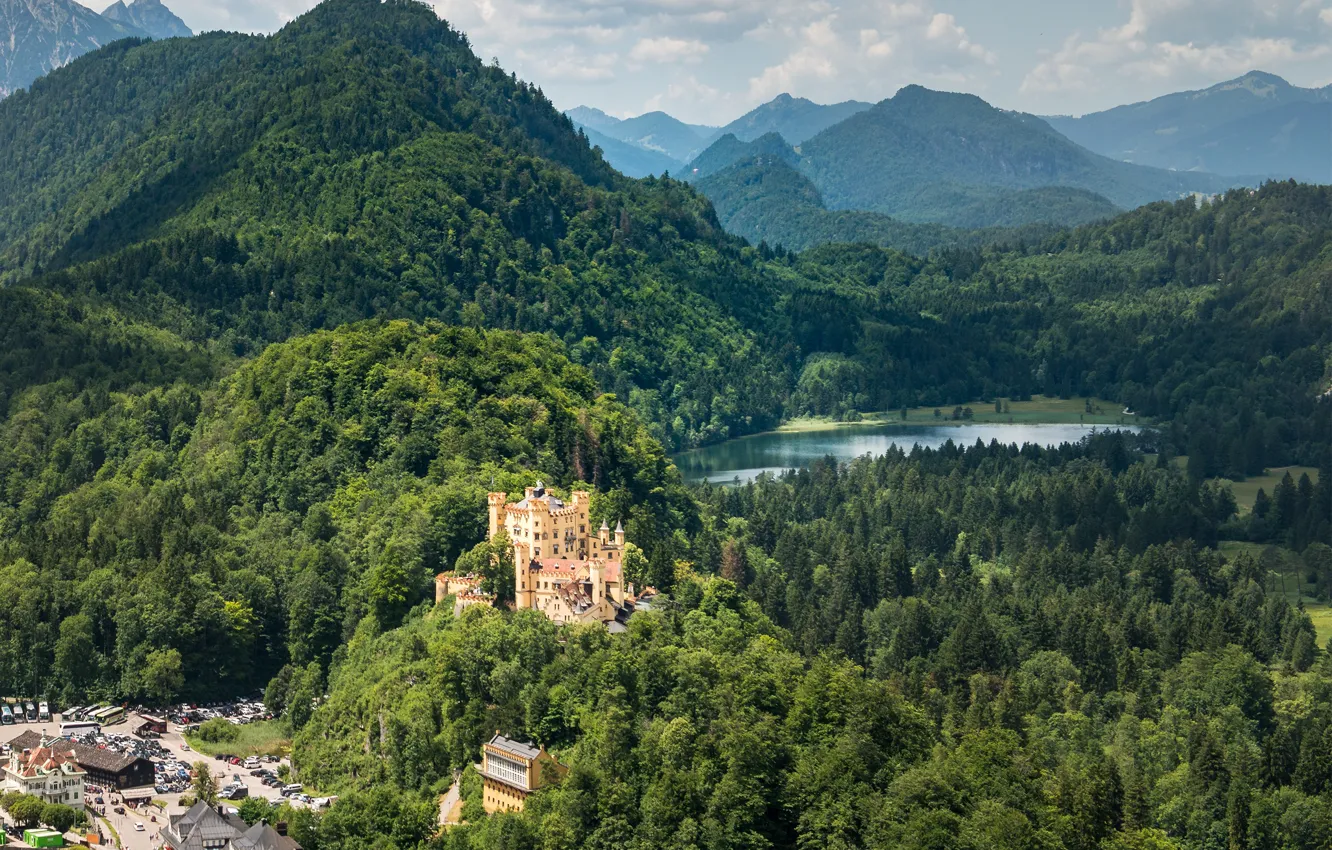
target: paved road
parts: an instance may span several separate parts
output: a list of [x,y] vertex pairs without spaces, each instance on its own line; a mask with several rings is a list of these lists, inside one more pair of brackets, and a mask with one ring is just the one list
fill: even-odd
[[447,793],[441,796],[439,816],[439,825],[444,826],[452,825],[458,821],[450,816],[454,809],[460,802],[460,786],[461,770],[455,770],[453,774],[453,781]]

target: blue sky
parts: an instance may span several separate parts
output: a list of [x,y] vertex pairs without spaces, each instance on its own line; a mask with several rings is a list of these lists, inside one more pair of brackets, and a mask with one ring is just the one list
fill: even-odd
[[[784,91],[825,103],[849,99],[879,101],[909,83],[978,94],[997,106],[1039,113],[1084,113],[1184,89],[1201,88],[1256,68],[1280,74],[1299,86],[1332,85],[1332,0],[910,0],[904,3],[869,0],[436,0],[436,12],[467,33],[479,54],[540,85],[561,109],[585,103],[624,117],[660,108],[690,122],[722,124]],[[272,31],[315,4],[310,0],[165,0],[194,30]]]

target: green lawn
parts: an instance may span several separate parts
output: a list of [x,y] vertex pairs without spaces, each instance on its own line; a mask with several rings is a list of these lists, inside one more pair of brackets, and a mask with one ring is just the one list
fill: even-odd
[[1216,479],[1221,482],[1229,484],[1242,514],[1251,511],[1259,489],[1263,489],[1270,498],[1274,489],[1288,471],[1292,478],[1297,483],[1303,474],[1308,474],[1312,482],[1317,483],[1319,478],[1318,469],[1311,467],[1292,466],[1268,469],[1265,475],[1249,477],[1243,481],[1236,482],[1225,479]]
[[[1123,405],[1098,399],[1091,399],[1092,413],[1086,413],[1087,398],[1062,399],[1035,395],[1031,401],[1005,401],[1007,408],[1006,412],[996,414],[994,401],[974,401],[960,406],[972,408],[973,418],[967,421],[976,423],[1126,425],[1142,424],[1137,417],[1123,414]],[[865,414],[861,423],[838,422],[825,417],[806,417],[790,420],[777,429],[783,431],[802,431],[819,430],[859,424],[902,424],[906,425],[949,424],[954,405],[939,407],[941,418],[935,418],[933,406],[908,409],[906,419],[902,420],[900,410]]]
[[211,756],[223,753],[239,756],[260,755],[274,755],[281,756],[289,754],[291,742],[288,731],[280,721],[260,721],[236,727],[241,733],[236,741],[214,743],[205,741],[192,734],[185,737],[191,747],[202,754]]
[[1309,594],[1310,585],[1306,584],[1302,569],[1302,562],[1299,556],[1285,548],[1253,543],[1234,541],[1222,541],[1217,548],[1229,559],[1246,552],[1256,558],[1264,557],[1273,562],[1269,571],[1267,589],[1269,593],[1284,596],[1289,604],[1302,603],[1315,628],[1317,644],[1321,647],[1326,647],[1332,639],[1332,606],[1317,600]]

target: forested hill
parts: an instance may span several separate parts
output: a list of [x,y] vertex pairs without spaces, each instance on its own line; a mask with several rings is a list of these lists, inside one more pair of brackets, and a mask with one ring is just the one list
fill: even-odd
[[112,304],[131,317],[164,324],[185,339],[244,354],[294,334],[372,316],[393,316],[554,333],[593,369],[602,386],[633,404],[668,445],[690,445],[775,423],[788,364],[780,353],[777,296],[755,253],[722,232],[707,202],[676,181],[631,182],[608,167],[539,90],[477,60],[464,38],[419,2],[330,0],[269,38],[219,35],[184,41],[117,45],[74,63],[0,108],[0,263],[6,278]]
[[[521,490],[534,475],[561,482],[585,481],[602,491],[595,509],[649,528],[690,528],[697,519],[659,445],[617,401],[600,395],[592,378],[545,336],[396,322],[358,325],[277,344],[223,380],[187,382],[189,346],[163,338],[154,341],[120,323],[120,338],[98,343],[114,316],[86,320],[79,352],[90,359],[119,346],[119,358],[78,393],[59,380],[28,391],[12,406],[0,443],[0,583],[11,603],[1,611],[0,678],[9,688],[66,695],[104,693],[159,701],[175,693],[236,694],[265,684],[285,662],[327,665],[341,642],[368,615],[384,630],[398,625],[409,609],[431,596],[432,578],[482,537],[486,488]],[[174,364],[181,379],[149,389],[142,384]],[[50,327],[66,341],[71,327]]]

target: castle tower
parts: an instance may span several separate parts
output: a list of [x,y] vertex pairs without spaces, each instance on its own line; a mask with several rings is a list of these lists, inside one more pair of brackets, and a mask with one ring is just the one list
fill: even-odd
[[504,522],[503,508],[506,502],[507,493],[501,492],[492,492],[488,494],[489,518],[489,539],[494,539]]
[[605,598],[605,593],[606,585],[604,575],[604,568],[602,562],[594,560],[589,566],[589,579],[591,586],[591,597],[594,605],[599,605]]
[[614,533],[615,537],[615,544],[620,547],[623,547],[625,542],[625,532],[622,521],[617,521],[617,525]]

